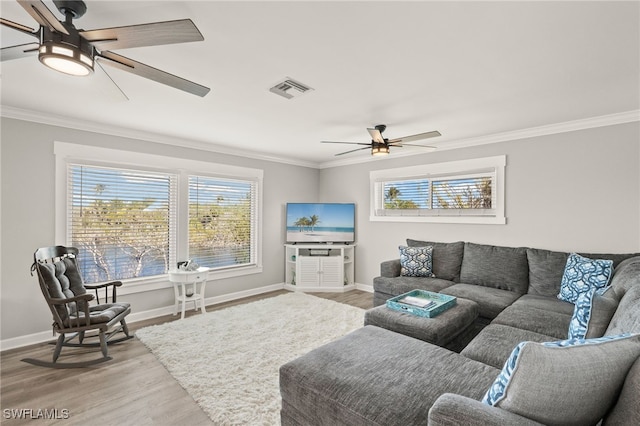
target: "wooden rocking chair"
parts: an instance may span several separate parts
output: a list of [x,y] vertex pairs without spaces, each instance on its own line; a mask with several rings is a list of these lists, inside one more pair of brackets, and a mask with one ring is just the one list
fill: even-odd
[[[108,343],[114,343],[133,338],[129,334],[125,318],[130,312],[130,303],[116,303],[116,288],[123,284],[119,281],[96,285],[84,285],[77,264],[78,249],[71,247],[56,246],[38,249],[34,254],[32,270],[37,272],[41,290],[53,316],[53,331],[59,334],[53,356],[53,363],[31,358],[22,359],[22,361],[40,366],[59,368],[70,368],[85,367],[113,359],[108,355]],[[63,346],[80,347],[101,347],[102,358],[71,363],[57,362]],[[108,287],[113,287],[111,303],[100,303],[97,290],[105,288],[105,300]],[[99,337],[99,342],[85,342],[85,332],[97,331],[97,335],[86,336],[87,339]],[[87,289],[96,291],[97,305],[90,306],[89,302],[94,300],[94,295],[87,293]],[[114,335],[121,331],[125,334],[120,339],[111,340]],[[78,336],[78,343],[70,342]]]

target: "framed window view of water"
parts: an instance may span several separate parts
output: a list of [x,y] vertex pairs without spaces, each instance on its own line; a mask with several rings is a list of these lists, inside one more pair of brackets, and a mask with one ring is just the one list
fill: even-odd
[[171,231],[176,225],[174,204],[176,196],[177,175],[167,173],[150,173],[143,171],[127,169],[119,169],[71,164],[68,171],[69,179],[69,228],[71,245],[79,249],[79,263],[83,280],[87,283],[126,279],[164,274],[172,264]]
[[[63,233],[65,238],[57,238],[79,249],[79,264],[84,283],[95,283],[116,280],[138,279],[166,274],[180,261],[189,259],[213,272],[255,267],[261,267],[261,255],[258,250],[260,202],[262,171],[231,166],[218,167],[223,175],[190,171],[189,166],[203,167],[199,162],[177,161],[162,157],[157,162],[171,167],[135,166],[91,160],[81,161],[75,159],[63,162],[64,176],[56,179],[66,197],[63,209],[57,208],[65,222],[57,224],[57,234]],[[93,148],[108,157],[112,150]]]

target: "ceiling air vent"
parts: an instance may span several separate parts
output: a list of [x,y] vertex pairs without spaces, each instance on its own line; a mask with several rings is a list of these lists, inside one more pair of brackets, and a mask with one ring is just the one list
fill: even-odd
[[294,98],[300,96],[308,91],[313,90],[312,88],[290,78],[286,77],[284,81],[280,82],[274,86],[269,89],[271,92],[284,97],[288,99]]

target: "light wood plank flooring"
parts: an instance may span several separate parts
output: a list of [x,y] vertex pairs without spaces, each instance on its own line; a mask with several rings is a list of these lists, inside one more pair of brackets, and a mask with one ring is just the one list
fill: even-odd
[[[191,397],[165,369],[140,341],[135,338],[123,343],[111,345],[108,351],[113,360],[92,367],[81,369],[54,369],[35,366],[19,361],[26,357],[51,360],[53,346],[45,343],[2,352],[0,356],[1,380],[0,392],[2,415],[0,422],[4,425],[22,425],[32,422],[39,425],[65,425],[88,424],[100,426],[107,425],[212,425],[211,421]],[[311,293],[317,296],[367,309],[373,306],[371,293],[355,290],[345,293]],[[207,307],[208,312],[286,293],[282,290]],[[176,320],[179,316],[168,315],[148,320],[129,324],[130,331],[134,332],[142,327]],[[8,410],[21,410],[29,417],[41,417],[36,420],[13,419]],[[64,359],[66,351],[73,352],[73,361],[77,360],[79,349],[64,348],[60,360],[69,362],[70,358]],[[45,410],[56,419],[43,420],[38,410]],[[96,352],[86,353],[89,358],[95,358]],[[187,316],[200,314],[190,309]]]

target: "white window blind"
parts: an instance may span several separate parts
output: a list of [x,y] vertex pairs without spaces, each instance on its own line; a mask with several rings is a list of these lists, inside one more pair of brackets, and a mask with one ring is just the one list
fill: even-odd
[[411,221],[413,217],[418,221],[427,221],[448,222],[452,217],[454,222],[484,223],[505,223],[504,212],[504,176],[505,156],[446,163],[433,164],[396,169],[383,170],[371,172],[372,201],[371,220],[396,220]]
[[80,250],[79,263],[84,283],[92,283],[165,274],[175,262],[175,244],[177,176],[169,173],[160,173],[138,170],[68,164],[68,185],[67,230],[69,243]]
[[202,176],[189,176],[189,257],[199,265],[214,268],[223,268],[256,264],[257,246],[257,180],[241,180]]
[[379,183],[380,187],[382,199],[381,210],[423,209],[430,208],[430,186],[431,182],[427,179],[409,179],[405,180],[401,180],[383,181]]
[[432,209],[459,210],[473,210],[478,214],[491,214],[492,207],[495,203],[496,185],[496,175],[494,170],[489,172],[466,176],[461,176],[453,178],[435,179],[432,180]]

